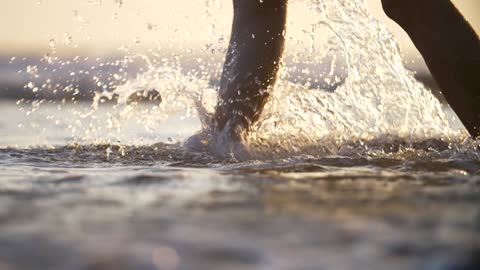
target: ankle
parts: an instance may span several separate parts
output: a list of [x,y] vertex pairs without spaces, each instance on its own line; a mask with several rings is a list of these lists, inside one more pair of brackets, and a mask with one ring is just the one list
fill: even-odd
[[251,121],[245,117],[241,116],[237,116],[230,118],[226,123],[223,129],[230,128],[234,128],[240,130],[244,130],[242,131],[248,132],[250,128]]

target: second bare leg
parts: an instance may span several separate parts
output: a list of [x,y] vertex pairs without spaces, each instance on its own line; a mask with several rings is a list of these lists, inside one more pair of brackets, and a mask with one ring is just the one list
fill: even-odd
[[472,28],[456,8],[450,0],[382,0],[383,7],[387,15],[400,25],[408,34],[424,58],[433,76],[439,85],[443,94],[470,134],[476,138],[480,138],[480,41]]

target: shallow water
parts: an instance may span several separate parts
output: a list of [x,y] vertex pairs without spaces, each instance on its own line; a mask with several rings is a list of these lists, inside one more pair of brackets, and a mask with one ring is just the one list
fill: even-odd
[[[46,105],[31,117],[23,118],[16,104],[2,102],[2,118],[0,128],[2,145],[0,156],[0,269],[304,269],[477,269],[480,245],[480,162],[473,151],[451,150],[452,146],[431,140],[430,147],[398,145],[398,149],[380,154],[352,153],[348,155],[301,155],[280,159],[232,163],[204,155],[187,155],[178,143],[169,143],[168,136],[179,140],[199,127],[193,121],[175,121],[175,133],[167,129],[156,137],[145,131],[136,130],[135,136],[147,138],[145,143],[127,147],[120,144],[71,144],[71,129],[49,121],[42,123],[43,115],[61,116],[53,106]],[[87,105],[66,106],[79,112]],[[41,128],[23,128],[27,123],[38,124]],[[24,145],[13,146],[14,141]],[[178,130],[185,129],[182,136]]]
[[[234,159],[220,159],[208,153],[194,153],[185,150],[180,143],[199,129],[208,129],[228,34],[224,5],[219,1],[207,0],[201,18],[188,20],[168,40],[179,40],[189,47],[173,52],[174,42],[147,55],[135,51],[135,46],[123,47],[121,60],[106,61],[77,57],[65,61],[56,55],[56,40],[50,40],[51,51],[38,63],[11,61],[15,69],[22,65],[22,72],[11,72],[30,77],[16,102],[0,102],[0,261],[0,270],[25,269],[231,269],[417,269],[438,270],[479,269],[480,244],[480,163],[478,143],[465,138],[465,133],[455,116],[404,68],[397,45],[387,30],[370,15],[365,1],[291,1],[291,17],[305,16],[305,25],[289,23],[286,53],[280,77],[262,118],[254,128],[251,139],[253,159],[241,163]],[[132,93],[157,90],[163,99],[139,103],[128,101]],[[198,29],[209,29],[203,47],[188,42],[188,32]]]

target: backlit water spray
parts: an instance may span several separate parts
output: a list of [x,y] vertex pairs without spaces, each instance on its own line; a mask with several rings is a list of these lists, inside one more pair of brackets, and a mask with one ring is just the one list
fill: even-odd
[[[323,0],[319,1],[290,1],[288,25],[286,35],[287,44],[280,77],[262,118],[255,126],[251,138],[253,152],[257,158],[268,158],[298,154],[334,154],[369,153],[415,146],[449,148],[472,148],[472,142],[464,140],[466,133],[462,130],[453,129],[441,104],[424,85],[416,81],[413,74],[403,66],[398,46],[389,31],[371,15],[366,1]],[[181,114],[183,118],[199,117],[205,130],[211,122],[210,118],[216,103],[219,78],[228,42],[231,21],[225,21],[225,13],[231,13],[231,6],[219,1],[204,1],[201,27],[194,18],[183,25],[171,26],[174,34],[168,37],[159,37],[158,47],[140,51],[141,39],[121,47],[122,58],[114,60],[95,59],[95,66],[85,64],[93,59],[76,57],[70,60],[59,60],[55,50],[57,39],[50,40],[51,51],[42,59],[52,74],[43,79],[43,83],[33,80],[26,87],[32,91],[55,96],[67,93],[70,99],[57,102],[60,111],[67,102],[76,102],[80,78],[87,77],[93,81],[92,89],[95,93],[91,106],[84,111],[75,113],[79,118],[69,124],[74,141],[83,144],[99,143],[104,144],[118,143],[120,134],[127,132],[122,127],[127,120],[134,121],[142,128],[153,134],[161,132],[165,121],[171,116]],[[55,83],[56,72],[63,67],[77,68],[83,63],[84,67],[66,74],[71,78],[65,87]],[[199,28],[208,33],[201,44],[188,41],[193,30]],[[149,140],[131,137],[121,144],[143,144]],[[74,11],[75,20],[81,21],[81,31],[89,21]],[[34,112],[46,99],[36,100],[27,113]],[[38,77],[38,67],[32,66],[27,71],[33,78]],[[76,40],[66,32],[64,44],[70,46]],[[145,28],[152,32],[160,26],[145,22]],[[128,78],[128,69],[137,68],[137,76]],[[100,109],[107,102],[111,108],[106,112]],[[113,20],[122,20],[113,15]],[[51,119],[60,123],[62,119]],[[123,2],[117,8],[122,8]]]

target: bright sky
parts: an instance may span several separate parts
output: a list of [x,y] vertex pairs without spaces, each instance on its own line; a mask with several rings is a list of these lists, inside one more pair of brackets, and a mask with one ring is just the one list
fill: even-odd
[[[55,39],[57,48],[87,52],[95,52],[112,50],[123,44],[133,44],[138,41],[143,45],[150,46],[163,41],[167,38],[175,39],[173,43],[181,44],[187,41],[203,41],[208,35],[210,28],[201,17],[205,16],[206,2],[223,7],[216,26],[217,31],[229,32],[232,13],[231,0],[0,0],[3,2],[0,11],[0,53],[21,52],[42,52],[49,49],[49,41]],[[480,0],[456,0],[455,2],[459,8],[470,21],[476,30],[480,33]],[[398,36],[403,49],[408,52],[412,52],[412,46],[403,32],[393,23],[386,18],[380,8],[380,0],[368,0],[373,12],[377,17],[386,22],[390,29]],[[301,14],[290,14],[290,19],[296,23],[304,23],[307,19]]]

